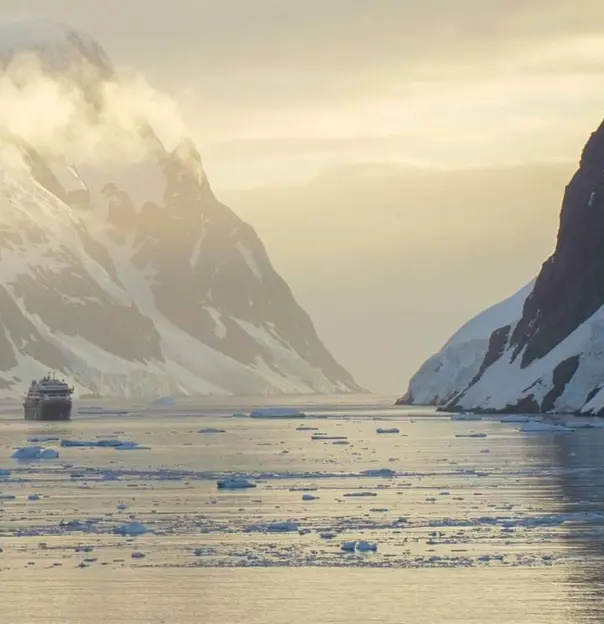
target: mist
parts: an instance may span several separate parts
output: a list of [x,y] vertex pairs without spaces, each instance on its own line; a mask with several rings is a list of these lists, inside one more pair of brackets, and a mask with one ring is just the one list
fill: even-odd
[[[0,73],[0,135],[8,139],[15,137],[27,143],[45,157],[60,158],[72,163],[102,164],[133,163],[143,158],[149,151],[149,128],[167,150],[173,150],[187,135],[187,130],[178,106],[173,99],[150,86],[142,75],[130,68],[112,69],[110,75],[104,75],[101,68],[81,59],[66,70],[55,71],[37,54],[24,52],[12,56]],[[17,151],[4,149],[2,154],[6,160],[18,155]]]

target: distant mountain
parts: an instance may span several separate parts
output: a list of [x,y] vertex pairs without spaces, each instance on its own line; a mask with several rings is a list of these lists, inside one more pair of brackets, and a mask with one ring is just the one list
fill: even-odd
[[591,136],[583,151],[579,168],[566,188],[562,206],[557,244],[553,255],[545,262],[537,279],[511,299],[489,310],[472,321],[437,354],[428,360],[411,380],[408,392],[399,402],[409,404],[430,403],[454,410],[537,412],[575,412],[604,415],[604,122]]
[[[59,81],[58,95],[83,110],[70,111],[78,123],[67,120],[61,136],[51,134],[51,141],[36,143],[35,131],[19,134],[9,124],[0,141],[0,396],[19,396],[28,382],[53,368],[75,384],[80,392],[132,397],[213,393],[260,394],[354,392],[362,390],[333,358],[318,337],[310,317],[298,306],[286,282],[274,271],[261,241],[252,228],[216,199],[202,168],[199,153],[191,141],[183,138],[168,149],[143,111],[124,131],[123,114],[132,122],[132,102],[124,100],[118,108],[110,98],[127,88],[100,46],[87,36],[60,25],[37,21],[0,27],[0,62],[20,93],[38,92],[34,81]],[[97,142],[105,148],[114,140],[109,123],[119,124],[120,140],[128,133],[136,150],[122,157],[121,147],[101,162],[91,158]],[[14,63],[26,63],[27,72],[12,72]],[[60,149],[63,140],[70,149]]]

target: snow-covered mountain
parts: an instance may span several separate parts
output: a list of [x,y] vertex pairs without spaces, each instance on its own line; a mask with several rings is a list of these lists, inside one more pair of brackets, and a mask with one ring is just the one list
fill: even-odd
[[[160,135],[165,125],[158,110],[156,93],[133,91],[135,80],[126,78],[114,69],[102,48],[91,39],[64,26],[38,21],[0,27],[0,240],[0,396],[19,396],[28,382],[53,369],[74,383],[79,392],[117,396],[151,396],[216,393],[221,394],[329,393],[361,390],[320,341],[308,315],[299,307],[285,281],[275,272],[255,231],[215,198],[201,165],[200,155],[191,141],[182,136],[170,147]],[[24,114],[33,101],[37,107],[30,116]]]
[[435,355],[426,362],[410,381],[408,393],[398,401],[405,404],[434,404],[452,410],[539,412],[575,412],[604,415],[604,122],[591,136],[583,151],[579,167],[566,189],[563,201],[557,243],[553,255],[545,262],[537,279],[508,300],[484,312],[466,325]]

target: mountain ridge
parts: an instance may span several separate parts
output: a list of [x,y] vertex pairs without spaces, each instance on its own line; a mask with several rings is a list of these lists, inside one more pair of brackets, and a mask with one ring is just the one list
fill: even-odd
[[[266,394],[356,392],[364,391],[333,358],[319,338],[310,317],[300,308],[286,282],[276,273],[256,232],[216,199],[202,168],[200,154],[188,136],[179,136],[171,150],[155,131],[151,118],[158,114],[133,105],[149,101],[113,76],[86,73],[88,80],[81,84],[78,71],[62,73],[58,86],[55,82],[57,52],[67,49],[70,68],[87,37],[73,38],[74,31],[55,26],[39,46],[35,40],[47,23],[11,25],[12,39],[26,44],[8,47],[0,42],[0,51],[42,55],[42,63],[33,67],[28,63],[27,81],[9,92],[17,103],[39,84],[53,95],[71,115],[42,135],[5,128],[0,145],[0,397],[19,396],[29,380],[53,368],[71,381],[81,393],[135,397],[186,394]],[[94,92],[93,115],[77,106]],[[95,42],[92,48],[106,70],[105,53]],[[44,66],[48,49],[52,63],[50,74]]]

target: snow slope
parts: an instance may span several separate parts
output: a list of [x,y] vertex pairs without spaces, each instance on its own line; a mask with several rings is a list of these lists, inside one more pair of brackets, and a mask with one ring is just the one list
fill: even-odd
[[554,253],[544,264],[536,280],[510,300],[481,314],[456,334],[440,353],[428,360],[410,382],[409,391],[400,401],[407,403],[430,403],[440,405],[449,410],[532,413],[548,412],[604,415],[604,122],[590,137],[582,153],[579,168],[566,188],[562,205],[559,230]]
[[511,297],[479,314],[468,322],[450,338],[441,351],[428,359],[410,381],[408,392],[398,402],[402,404],[439,405],[446,404],[471,382],[478,373],[487,352],[491,334],[498,328],[517,322],[521,316],[524,302],[532,290],[534,282],[531,282]]
[[[44,72],[63,71],[61,86],[70,79],[70,103],[81,101],[72,95],[79,90],[93,100],[94,126],[66,123],[51,146],[35,144],[35,133],[24,138],[7,128],[0,140],[0,397],[20,396],[31,378],[37,378],[53,368],[76,386],[79,393],[135,397],[186,394],[263,394],[351,392],[362,390],[329,353],[317,335],[311,320],[296,302],[287,284],[275,271],[255,231],[215,198],[194,145],[186,138],[167,150],[143,109],[132,114],[132,98],[115,98],[115,93],[127,88],[113,76],[107,56],[93,40],[68,28],[38,21],[0,27],[0,57],[6,59],[23,50],[40,56]],[[93,141],[121,139],[110,160],[91,158],[95,151],[60,150],[65,129],[89,148]],[[86,82],[80,82],[81,72],[70,70],[80,63],[96,65],[101,72],[86,72]],[[108,120],[121,126],[104,137]],[[122,123],[126,111],[136,123]],[[123,149],[126,138],[135,150]]]

